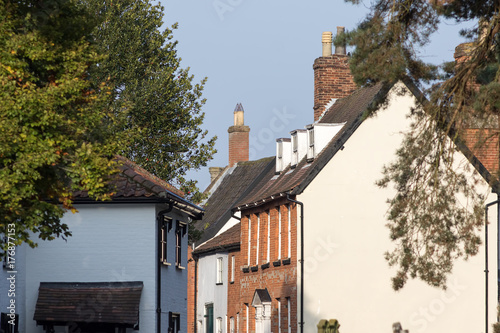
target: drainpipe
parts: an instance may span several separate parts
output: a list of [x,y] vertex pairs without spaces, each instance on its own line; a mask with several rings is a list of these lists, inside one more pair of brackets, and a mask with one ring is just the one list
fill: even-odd
[[156,303],[157,333],[161,333],[161,273],[162,263],[160,262],[161,252],[160,244],[161,240],[161,228],[163,220],[163,216],[168,213],[172,211],[173,207],[173,203],[170,202],[168,208],[157,213],[157,219],[157,276],[157,296]]
[[[197,333],[197,274],[198,274],[197,270],[198,260],[197,256],[193,255],[192,256],[192,257],[194,261],[194,307],[193,326],[194,332]],[[193,242],[192,250],[194,251],[195,247],[195,245]]]
[[488,272],[489,274],[488,265],[488,208],[491,206],[499,203],[499,200],[496,200],[496,201],[486,204],[485,209],[485,271],[484,269],[485,275],[485,333],[488,333],[488,327],[489,329],[488,320]]
[[300,299],[301,299],[300,304],[300,332],[303,333],[304,319],[303,314],[304,308],[303,304],[304,296],[304,207],[303,203],[290,198],[290,194],[287,192],[287,200],[295,203],[301,206],[301,213],[300,211],[301,217],[300,225],[301,235],[301,257],[300,261],[301,265],[300,272],[301,270],[301,277],[300,284],[301,282]]

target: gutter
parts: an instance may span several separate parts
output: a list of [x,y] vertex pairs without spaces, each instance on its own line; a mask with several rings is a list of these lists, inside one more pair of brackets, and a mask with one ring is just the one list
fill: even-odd
[[162,263],[160,262],[161,252],[160,244],[161,242],[161,224],[163,220],[164,215],[172,211],[174,205],[170,202],[168,208],[157,213],[157,247],[156,245],[157,250],[157,254],[156,258],[157,262],[157,291],[156,306],[156,310],[157,328],[156,332],[159,333],[161,332],[161,273]]
[[304,319],[303,312],[304,314],[304,305],[303,307],[304,301],[304,204],[301,202],[290,198],[290,194],[287,192],[287,200],[294,203],[298,204],[301,208],[301,213],[300,211],[301,217],[300,222],[301,238],[300,242],[301,254],[300,262],[301,266],[300,269],[301,275],[300,284],[301,282],[300,299],[300,323],[299,321],[300,328],[300,332],[303,333]]

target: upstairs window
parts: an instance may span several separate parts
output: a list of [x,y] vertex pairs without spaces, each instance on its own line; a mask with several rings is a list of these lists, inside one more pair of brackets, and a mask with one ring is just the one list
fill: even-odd
[[223,282],[223,259],[222,257],[218,257],[217,260],[217,268],[216,266],[217,271],[216,284],[222,284]]
[[168,332],[171,333],[178,333],[180,330],[180,313],[177,313],[169,312],[169,328]]
[[297,160],[299,159],[298,154],[298,140],[297,133],[293,133],[291,137],[292,147],[292,163],[291,161],[292,167],[293,167],[297,165],[299,161]]
[[160,233],[160,262],[165,265],[170,265],[167,258],[168,251],[167,242],[168,233],[172,227],[172,220],[170,217],[164,216],[163,220],[160,227],[161,228]]
[[266,262],[270,262],[270,256],[271,240],[271,236],[270,217],[270,211],[268,211],[266,212],[267,218],[267,249],[266,258]]
[[235,268],[235,257],[233,254],[231,257],[231,282],[234,282]]
[[185,235],[186,235],[187,231],[187,223],[181,221],[177,221],[176,234],[176,266],[177,268],[184,269],[182,265],[182,240]]
[[314,159],[315,155],[314,154],[314,147],[315,143],[314,136],[314,127],[312,127],[308,129],[308,146],[307,157],[308,161]]

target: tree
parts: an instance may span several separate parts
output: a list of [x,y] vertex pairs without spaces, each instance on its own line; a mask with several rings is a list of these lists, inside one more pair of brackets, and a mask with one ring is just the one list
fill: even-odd
[[[383,187],[391,185],[396,189],[396,196],[389,200],[388,227],[396,248],[385,254],[390,266],[397,266],[398,270],[393,280],[393,288],[397,290],[403,287],[408,278],[419,278],[432,285],[446,288],[446,276],[452,271],[454,260],[477,254],[481,240],[479,234],[483,221],[484,196],[476,192],[477,178],[471,178],[471,170],[459,163],[456,146],[469,128],[479,128],[482,136],[476,140],[481,144],[498,135],[498,117],[500,109],[499,33],[500,25],[500,2],[491,0],[375,0],[370,13],[356,29],[342,37],[356,47],[351,60],[351,66],[356,82],[362,86],[381,81],[392,82],[397,80],[409,78],[425,91],[426,98],[413,110],[411,130],[407,133],[393,163],[385,167],[382,178],[377,184]],[[418,49],[427,44],[431,35],[438,30],[439,23],[442,18],[452,19],[458,22],[469,21],[477,22],[476,26],[460,33],[471,40],[468,56],[459,64],[445,64],[438,66],[426,63],[419,58]],[[491,185],[498,179],[498,174],[492,174]],[[345,0],[357,4],[360,0]],[[470,147],[474,151],[480,147]]]
[[215,152],[215,138],[207,139],[207,132],[200,129],[204,116],[201,110],[205,100],[200,97],[206,78],[197,84],[193,84],[193,76],[189,74],[189,68],[183,70],[176,52],[177,41],[173,41],[172,33],[176,25],[161,32],[163,12],[163,6],[150,4],[149,0],[131,0],[117,1],[87,0],[87,4],[100,21],[92,35],[99,52],[107,56],[92,69],[91,76],[95,83],[101,82],[108,79],[113,86],[113,110],[118,113],[126,111],[128,117],[126,127],[134,130],[133,143],[123,149],[123,154],[153,174],[180,187],[196,202],[201,198],[196,188],[196,182],[186,180],[185,175],[188,170],[205,166]]
[[36,245],[33,234],[44,240],[70,236],[67,225],[61,223],[60,219],[66,210],[74,210],[72,199],[73,192],[78,190],[87,191],[91,197],[98,199],[109,199],[109,191],[106,187],[106,180],[117,170],[112,156],[125,144],[126,132],[112,133],[115,126],[124,127],[121,117],[108,111],[109,91],[106,81],[93,83],[87,80],[89,66],[102,60],[84,37],[92,28],[92,17],[76,2],[68,0],[50,1],[22,1],[0,0],[0,216],[0,233],[9,237],[7,243],[1,239],[0,244],[5,248],[25,242],[32,246]]

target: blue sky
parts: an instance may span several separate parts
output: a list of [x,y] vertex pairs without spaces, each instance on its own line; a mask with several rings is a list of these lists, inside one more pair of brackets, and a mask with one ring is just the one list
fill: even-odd
[[[269,1],[253,0],[160,0],[165,9],[164,23],[169,26],[178,21],[180,27],[174,31],[174,37],[178,42],[178,54],[182,59],[181,66],[189,68],[196,81],[209,77],[203,93],[207,101],[204,107],[205,121],[203,128],[207,129],[210,135],[219,137],[216,146],[218,152],[208,166],[226,166],[228,159],[228,136],[227,129],[233,123],[233,111],[237,103],[242,103],[245,111],[245,124],[250,126],[250,160],[275,155],[275,138],[288,137],[290,132],[313,122],[313,74],[312,65],[315,59],[321,55],[321,35],[323,31],[336,31],[336,26],[344,26],[348,30],[352,30],[361,21],[368,11],[369,1],[357,6],[337,0],[290,1],[280,0]],[[435,63],[452,60],[455,46],[464,41],[457,36],[460,27],[451,22],[441,24],[441,28],[429,47],[421,52],[425,60]],[[199,187],[203,190],[209,183],[208,167],[196,172],[189,173],[189,177],[199,180]]]

